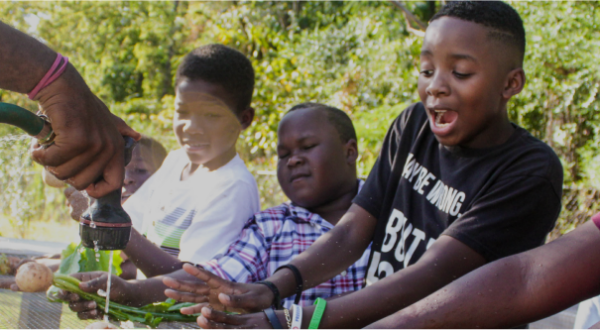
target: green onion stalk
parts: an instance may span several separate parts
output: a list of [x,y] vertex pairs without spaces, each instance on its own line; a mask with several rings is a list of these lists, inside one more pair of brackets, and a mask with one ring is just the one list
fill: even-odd
[[[150,326],[154,328],[161,322],[165,321],[188,322],[195,322],[198,315],[185,315],[180,313],[180,309],[194,305],[193,303],[185,303],[175,304],[174,300],[170,299],[165,302],[152,304],[141,307],[133,307],[120,304],[110,301],[108,314],[116,319],[120,321],[129,321],[142,323]],[[104,310],[106,302],[104,297],[83,291],[79,287],[80,281],[74,277],[58,274],[54,274],[53,282],[54,286],[67,291],[78,294],[82,299],[95,301],[100,309]],[[54,296],[50,296],[50,300],[65,302]]]

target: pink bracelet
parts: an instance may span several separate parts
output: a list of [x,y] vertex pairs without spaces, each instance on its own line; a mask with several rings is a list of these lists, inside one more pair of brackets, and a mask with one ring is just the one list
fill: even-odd
[[[57,53],[57,57],[50,69],[35,87],[28,95],[28,96],[32,101],[40,90],[46,87],[56,80],[66,70],[68,63],[68,58],[63,56],[59,53]],[[62,60],[63,63],[61,67],[57,69]]]

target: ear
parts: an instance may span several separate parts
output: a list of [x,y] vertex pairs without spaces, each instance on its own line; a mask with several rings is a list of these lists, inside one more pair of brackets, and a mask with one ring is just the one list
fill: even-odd
[[246,108],[248,109],[243,110],[239,116],[238,117],[240,121],[242,128],[242,130],[244,130],[250,126],[253,120],[255,115],[255,109],[251,107]]
[[506,100],[510,99],[511,97],[520,93],[524,87],[526,80],[525,71],[521,68],[517,68],[512,70],[508,73],[507,78],[502,95]]
[[356,166],[356,162],[358,157],[358,151],[357,142],[355,139],[351,139],[345,143],[344,148],[346,160],[348,165]]

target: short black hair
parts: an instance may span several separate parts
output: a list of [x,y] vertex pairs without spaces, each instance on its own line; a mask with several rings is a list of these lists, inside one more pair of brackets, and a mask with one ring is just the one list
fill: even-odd
[[343,142],[347,142],[352,139],[357,140],[356,132],[352,121],[348,115],[343,111],[337,108],[319,103],[313,102],[304,102],[306,103],[297,104],[287,111],[287,114],[296,110],[305,109],[314,109],[324,112],[330,124],[335,128],[338,133],[340,138]]
[[516,48],[520,53],[522,63],[526,43],[523,22],[517,11],[509,5],[501,1],[451,1],[444,6],[431,18],[430,22],[445,16],[452,17],[486,26],[492,30],[487,36],[509,44]]
[[234,99],[236,106],[234,110],[238,113],[250,107],[252,97],[255,83],[255,73],[251,63],[245,55],[235,49],[219,44],[209,44],[197,48],[186,55],[176,71],[176,87],[184,77],[190,80],[202,80],[209,83],[221,85]]

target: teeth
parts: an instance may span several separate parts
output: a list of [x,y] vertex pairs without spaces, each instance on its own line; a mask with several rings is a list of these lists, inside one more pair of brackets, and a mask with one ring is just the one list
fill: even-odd
[[442,119],[444,113],[446,113],[446,110],[434,110],[436,114],[435,119],[436,126],[442,128],[446,127],[450,124],[446,123],[441,123],[441,119]]

